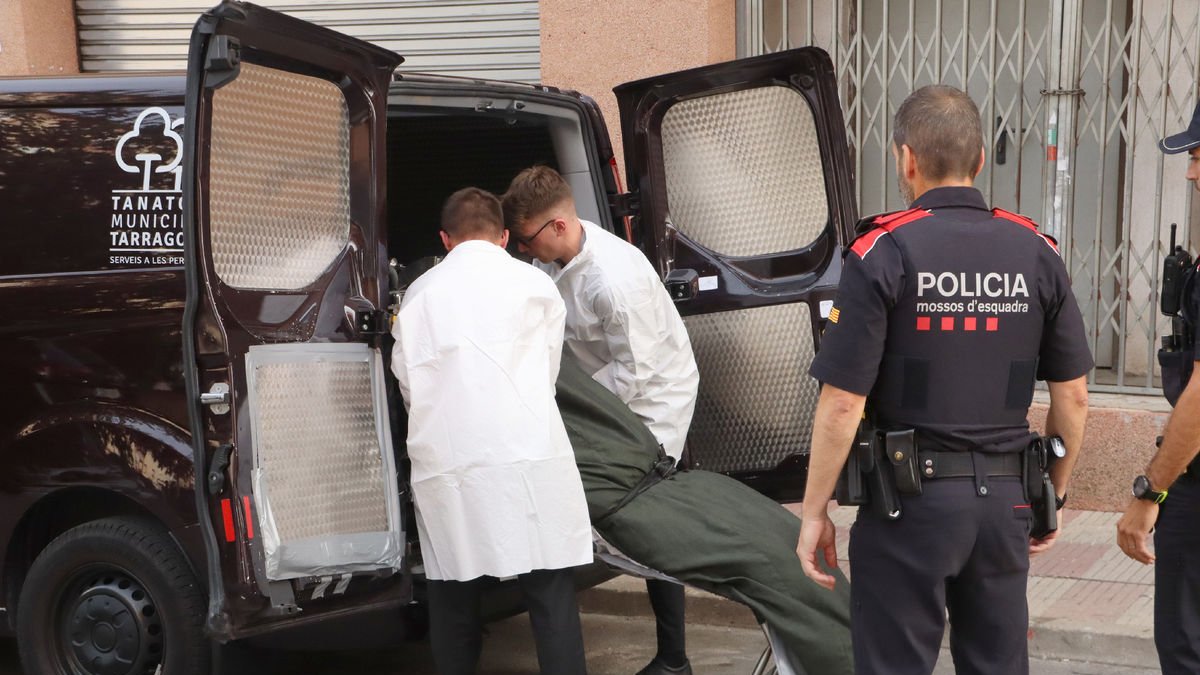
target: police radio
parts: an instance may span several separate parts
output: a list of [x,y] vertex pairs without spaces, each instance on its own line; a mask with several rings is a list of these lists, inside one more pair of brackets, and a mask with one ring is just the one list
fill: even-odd
[[1176,242],[1177,224],[1171,223],[1170,254],[1164,258],[1160,292],[1160,309],[1164,315],[1171,318],[1171,334],[1162,336],[1158,358],[1161,368],[1163,392],[1169,403],[1174,406],[1191,377],[1195,356],[1193,346],[1196,317],[1192,316],[1189,297],[1196,273],[1192,256]]
[[1191,270],[1193,262],[1192,256],[1181,246],[1177,245],[1177,224],[1171,223],[1170,254],[1163,259],[1162,281],[1160,303],[1161,313],[1169,317],[1178,318],[1184,301],[1183,294],[1187,273]]

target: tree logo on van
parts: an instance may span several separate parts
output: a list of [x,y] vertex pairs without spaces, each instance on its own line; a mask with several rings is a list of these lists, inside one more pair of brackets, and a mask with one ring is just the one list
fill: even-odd
[[[121,137],[116,146],[116,160],[121,169],[127,173],[142,173],[142,191],[150,192],[151,188],[151,179],[153,174],[174,173],[174,191],[178,192],[181,188],[181,165],[183,143],[181,137],[174,129],[182,126],[184,121],[181,117],[172,122],[167,111],[159,107],[150,107],[141,112],[135,120],[133,129]],[[171,144],[158,143],[156,148],[136,147],[127,152],[126,145],[132,140],[140,138],[143,133],[143,124],[151,115],[161,120],[161,127],[156,133]],[[161,151],[171,152],[171,158],[168,162]],[[125,160],[132,159],[132,163]]]
[[112,210],[109,228],[109,265],[123,267],[179,266],[183,264],[184,240],[182,222],[182,137],[177,131],[185,121],[181,118],[172,119],[171,112],[162,107],[150,107],[141,111],[132,122],[132,127],[117,140],[115,150],[116,163],[124,174],[141,175],[139,187],[120,185],[111,190]]

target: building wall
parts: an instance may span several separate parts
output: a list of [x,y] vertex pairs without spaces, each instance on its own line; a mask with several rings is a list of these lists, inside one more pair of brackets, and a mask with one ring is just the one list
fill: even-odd
[[79,73],[73,0],[2,0],[0,4],[0,76],[41,75],[58,75]]
[[597,99],[608,123],[618,161],[624,175],[618,112],[611,89],[620,83],[644,77],[734,59],[736,51],[735,0],[658,0],[652,3],[641,0],[541,0],[541,39],[542,79],[545,84],[574,89]]

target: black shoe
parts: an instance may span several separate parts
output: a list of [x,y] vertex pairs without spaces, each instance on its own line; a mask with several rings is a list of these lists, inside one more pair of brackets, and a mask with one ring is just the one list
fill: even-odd
[[670,667],[662,663],[656,658],[635,675],[692,675],[692,671],[689,661],[685,660],[681,666],[675,667]]

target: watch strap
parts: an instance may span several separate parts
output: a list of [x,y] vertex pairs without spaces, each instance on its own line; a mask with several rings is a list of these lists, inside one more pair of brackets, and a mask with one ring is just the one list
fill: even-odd
[[1135,489],[1137,481],[1143,481],[1145,485],[1144,491],[1140,495],[1135,491],[1135,495],[1140,499],[1153,502],[1160,505],[1167,499],[1168,493],[1167,489],[1159,491],[1153,489],[1152,484],[1147,476],[1141,474],[1135,482]]

